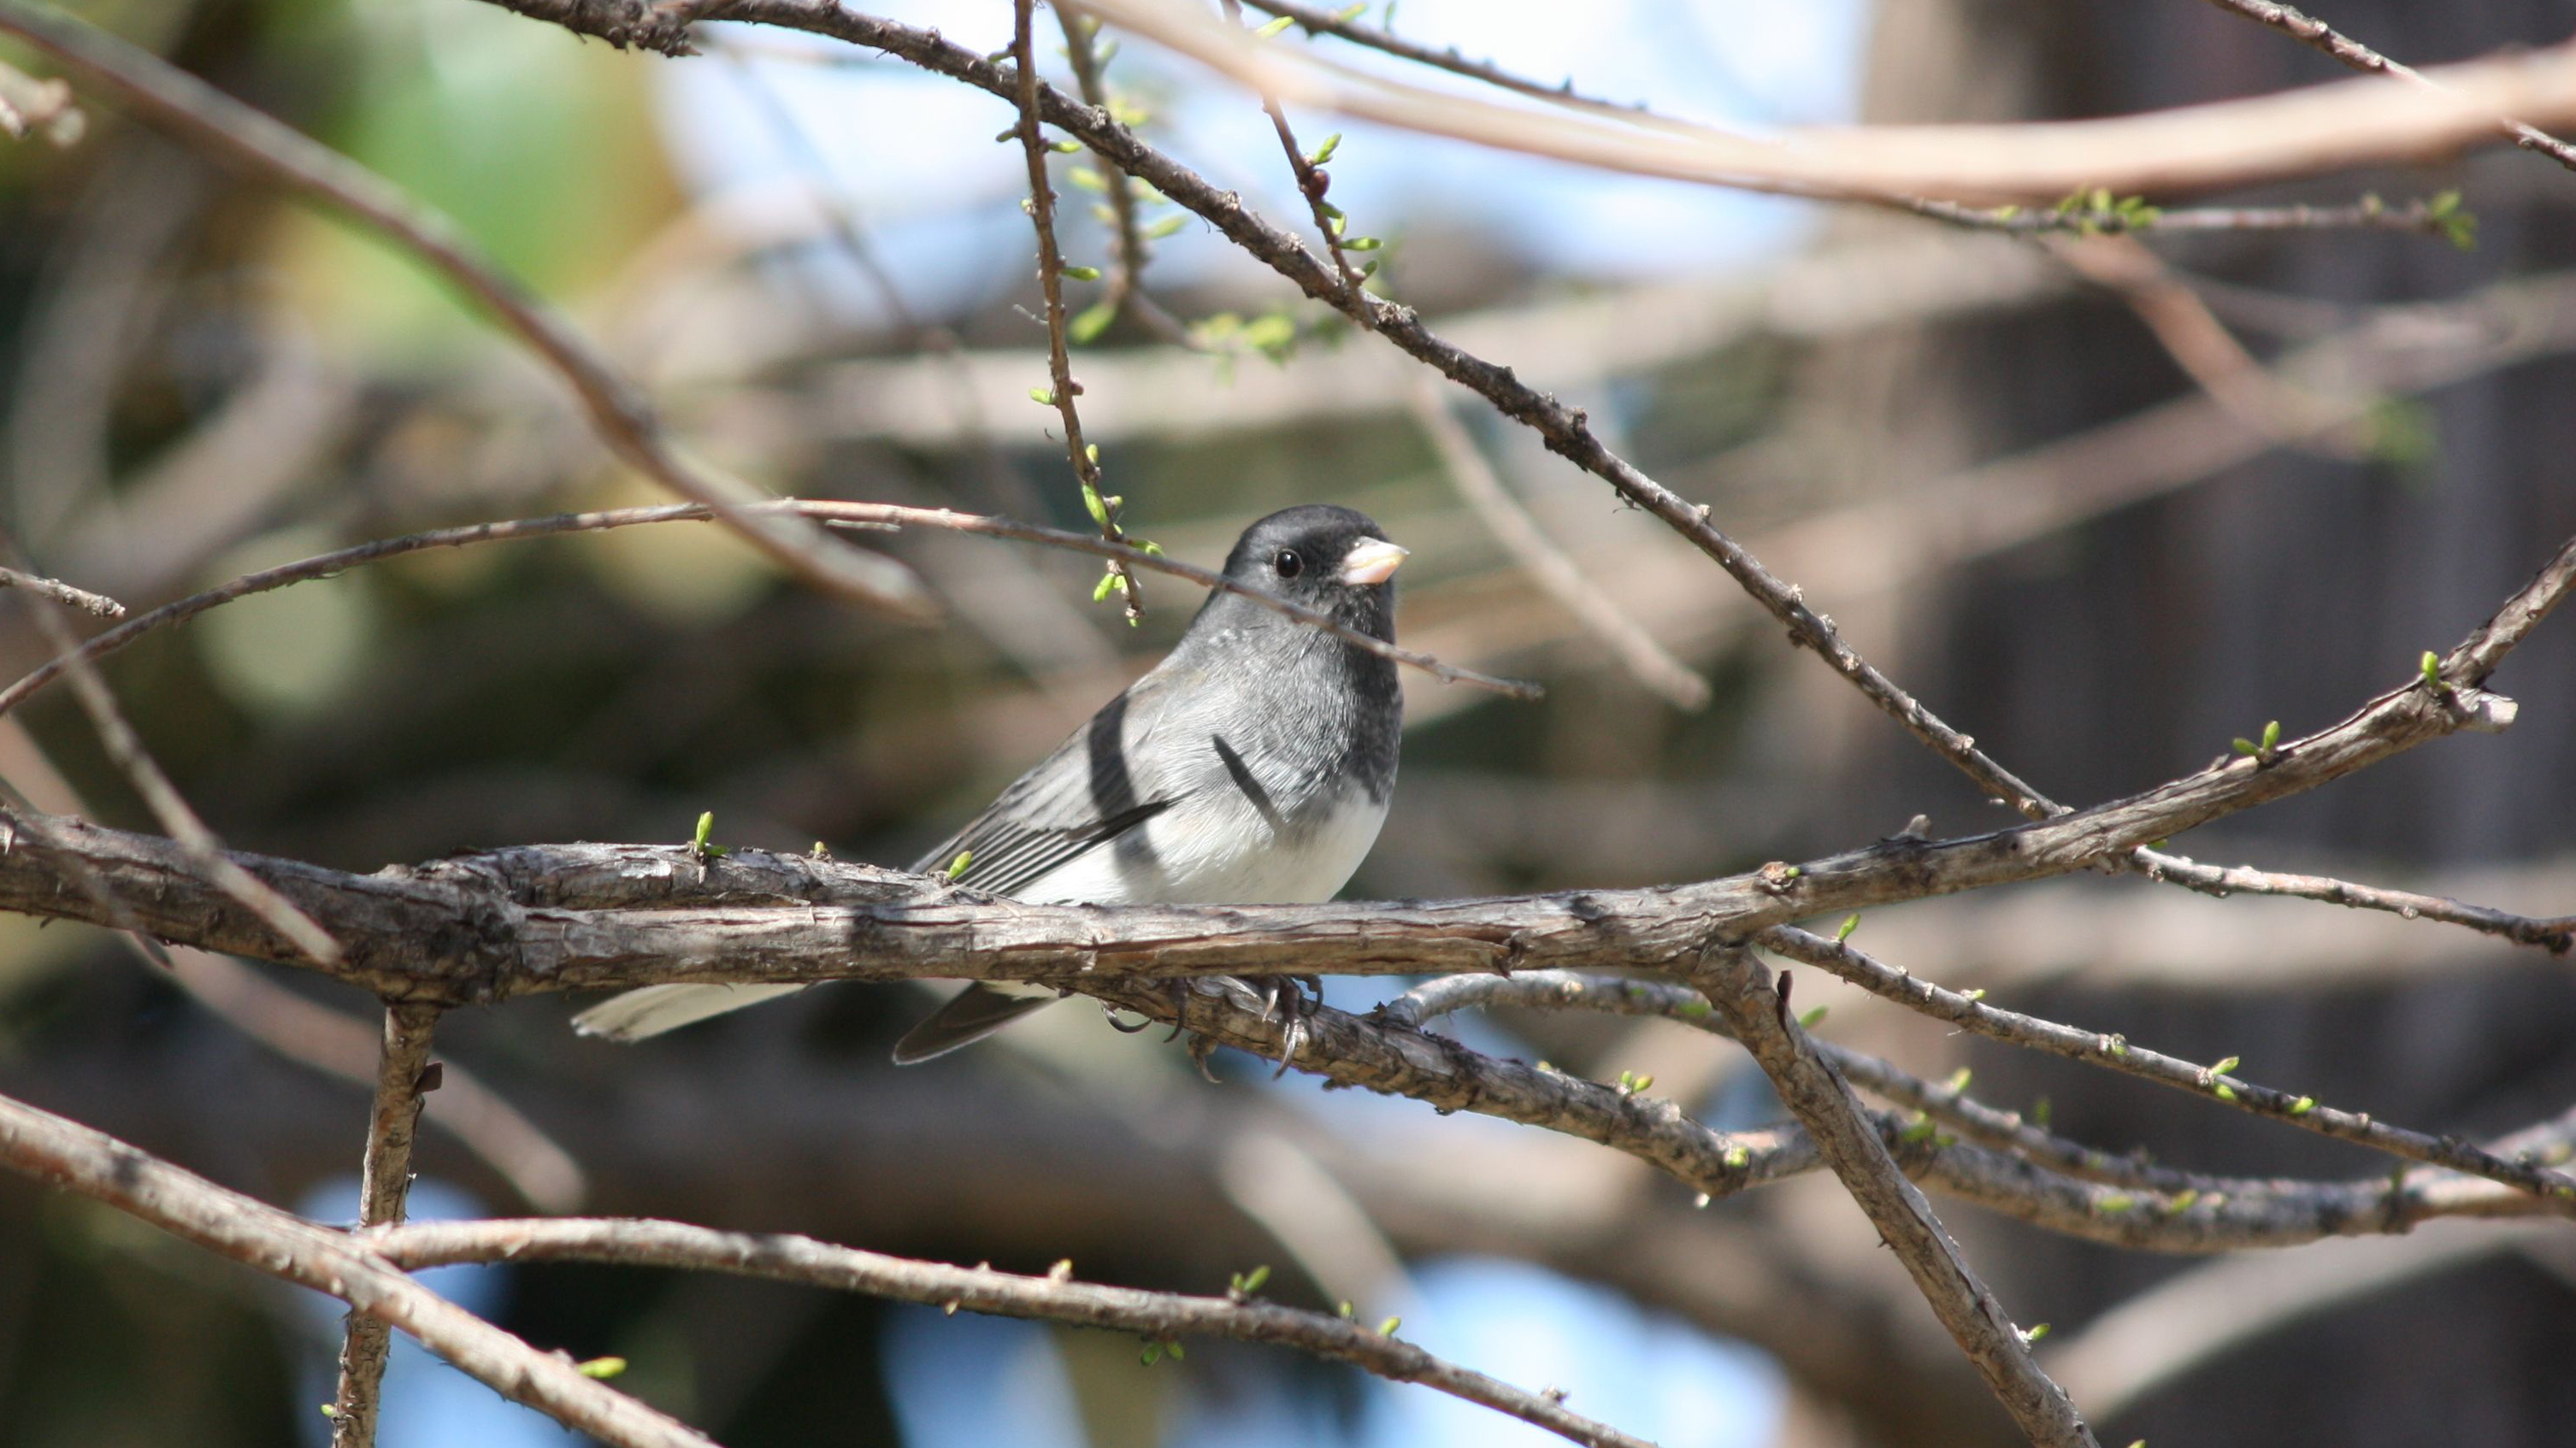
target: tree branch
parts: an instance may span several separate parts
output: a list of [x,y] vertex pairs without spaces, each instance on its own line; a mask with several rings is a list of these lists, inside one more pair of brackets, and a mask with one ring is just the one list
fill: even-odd
[[1192,1296],[920,1261],[833,1245],[802,1236],[724,1232],[680,1223],[644,1220],[542,1219],[423,1223],[357,1233],[358,1243],[407,1270],[470,1262],[572,1261],[723,1272],[973,1312],[1137,1333],[1156,1344],[1182,1336],[1209,1336],[1289,1347],[1397,1382],[1417,1383],[1520,1419],[1580,1444],[1645,1448],[1644,1441],[1568,1411],[1549,1394],[1533,1393],[1453,1365],[1414,1345],[1343,1318],[1272,1304],[1240,1291],[1221,1297]]
[[1936,1314],[2032,1444],[2092,1448],[2096,1440],[2065,1394],[2037,1365],[2021,1332],[1969,1267],[1963,1255],[1913,1184],[1901,1173],[1864,1112],[1829,1066],[1809,1048],[1792,1015],[1785,975],[1774,989],[1761,965],[1741,946],[1712,950],[1695,980],[1817,1144],[1822,1156],[1909,1272]]
[[[437,1085],[428,1059],[438,1006],[388,1005],[385,1010],[378,1072],[363,1161],[359,1221],[360,1226],[399,1225],[404,1219],[411,1175],[410,1161],[425,1092]],[[339,1385],[333,1417],[333,1448],[374,1448],[381,1388],[389,1344],[389,1322],[353,1308],[348,1317],[339,1363]]]
[[2376,1121],[2369,1115],[2323,1106],[2313,1098],[2255,1085],[2232,1076],[2233,1058],[2219,1067],[2204,1067],[2132,1045],[2119,1035],[2090,1032],[1985,1005],[1982,991],[1961,994],[1927,983],[1838,942],[1786,926],[1767,929],[1753,938],[1762,947],[1825,970],[1876,995],[1989,1036],[2174,1087],[2319,1134],[2358,1143],[2395,1156],[2497,1181],[2544,1199],[2557,1214],[2576,1218],[2576,1176],[2544,1168],[2532,1159],[2509,1161],[2462,1139],[2429,1135]]

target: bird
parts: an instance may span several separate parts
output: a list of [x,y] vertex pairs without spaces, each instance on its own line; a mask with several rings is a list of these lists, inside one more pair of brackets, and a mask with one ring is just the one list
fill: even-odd
[[[912,868],[1011,899],[1048,905],[1318,903],[1337,895],[1374,845],[1390,805],[1398,764],[1402,702],[1394,661],[1234,592],[1214,589],[1169,654]],[[1367,637],[1394,642],[1395,572],[1408,554],[1365,515],[1343,506],[1312,503],[1275,512],[1249,525],[1229,552],[1222,574],[1229,583],[1319,612]],[[794,984],[648,985],[590,1007],[573,1020],[579,1032],[636,1041],[805,987]],[[906,1032],[893,1049],[896,1064],[919,1064],[979,1040],[1063,995],[1052,987],[979,981]]]

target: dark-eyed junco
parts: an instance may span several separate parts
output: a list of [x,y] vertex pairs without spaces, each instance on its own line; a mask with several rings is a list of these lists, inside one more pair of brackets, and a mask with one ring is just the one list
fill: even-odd
[[[959,883],[1034,903],[1312,903],[1337,894],[1373,845],[1387,811],[1398,763],[1401,701],[1394,663],[1228,591],[1212,592],[1170,655],[1009,787],[985,811],[913,867],[939,873],[965,857]],[[1380,640],[1394,641],[1394,573],[1407,551],[1383,539],[1373,521],[1349,508],[1308,504],[1263,517],[1240,536],[1223,569],[1228,580],[1288,599]],[[636,1040],[800,988],[792,985],[679,984],[630,990],[575,1017],[581,1032]],[[905,1034],[893,1051],[898,1064],[921,1062],[974,1041],[1060,996],[1048,987],[976,983]]]

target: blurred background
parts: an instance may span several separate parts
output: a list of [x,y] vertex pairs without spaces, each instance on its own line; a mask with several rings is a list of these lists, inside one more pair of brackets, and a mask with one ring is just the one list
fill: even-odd
[[[1619,178],[1298,114],[1307,147],[1340,128],[1332,197],[1385,248],[1380,284],[1466,347],[1589,409],[1596,429],[1803,587],[1864,653],[2042,790],[2084,804],[2198,768],[2240,734],[2322,727],[2476,624],[2576,526],[2576,177],[2517,151],[2211,201],[2246,204],[2465,194],[2478,245],[2383,231],[2152,237],[2175,280],[2255,354],[2361,421],[2319,433],[2192,382],[2124,300],[2045,247],[1914,219]],[[884,1051],[930,995],[854,985],[631,1048],[572,1038],[550,998],[447,1018],[416,1213],[637,1213],[1194,1292],[1266,1263],[1278,1299],[1404,1319],[1406,1337],[1668,1445],[1994,1445],[2011,1430],[1849,1201],[1815,1178],[1709,1206],[1634,1161],[1532,1130],[1286,1081],[1224,1055],[1209,1086],[1182,1056],[1067,1008],[980,1050],[897,1073]],[[469,0],[95,0],[71,8],[357,158],[450,213],[646,384],[689,447],[779,493],[944,505],[1083,526],[1051,417],[1020,158],[995,100],[853,50],[720,25],[690,62],[625,55]],[[360,871],[512,842],[682,839],[708,809],[720,842],[902,863],[946,833],[1169,645],[1197,591],[1149,577],[1143,628],[1087,601],[1097,569],[1072,555],[928,533],[882,539],[951,605],[945,625],[908,627],[813,596],[711,528],[672,526],[421,555],[229,606],[121,654],[106,671],[149,745],[232,845]],[[1250,518],[1302,500],[1359,506],[1405,544],[1404,641],[1550,686],[1534,707],[1411,678],[1402,787],[1354,899],[1690,880],[1868,842],[1923,812],[1943,835],[2006,822],[1655,523],[1450,390],[1467,443],[1598,589],[1708,686],[1643,681],[1519,565],[1438,445],[1414,365],[1299,298],[1204,227],[1149,203],[1151,315],[1124,314],[1075,356],[1085,422],[1133,532],[1209,564]],[[604,456],[558,386],[407,260],[104,109],[75,143],[0,146],[0,517],[43,571],[141,606],[339,544],[451,524],[658,500]],[[2054,1324],[2053,1362],[2108,1441],[2553,1444],[2576,1413],[2576,1259],[2564,1232],[2442,1229],[2216,1264],[2088,1247],[1955,1206],[1944,1213],[2017,1318]],[[2576,984],[2562,960],[2395,918],[2091,879],[1871,913],[1861,942],[1915,972],[2428,1130],[2491,1133],[2559,1113],[2576,1093]],[[440,1284],[541,1346],[630,1359],[625,1385],[732,1444],[1491,1444],[1553,1440],[1484,1412],[1270,1351],[1209,1343],[1147,1367],[1134,1341],[722,1279],[559,1266],[463,1271]],[[2190,0],[1817,0],[1807,6],[1406,0],[1397,31],[1593,94],[1738,126],[2104,115],[2338,79],[2323,56]],[[285,971],[186,953],[158,969],[99,931],[0,917],[0,1086],[271,1201],[351,1218],[373,1003]],[[0,1177],[0,1440],[27,1448],[322,1442],[336,1312],[88,1205]],[[2176,843],[2187,854],[2429,889],[2536,915],[2576,909],[2576,628],[2557,622],[2503,669],[2523,727],[2447,742]],[[1940,1030],[1809,977],[1835,1037],[2022,1108],[2047,1098],[2061,1132],[2214,1172],[2363,1177],[2384,1159]],[[1717,1126],[1778,1113],[1730,1049],[1665,1024],[1493,1012],[1444,1024],[1475,1046],[1609,1079],[1634,1070]],[[1141,45],[1106,67],[1146,136],[1303,235],[1303,209],[1255,101]],[[2328,19],[2418,65],[2567,38],[2558,0],[2345,0]],[[153,828],[61,690],[0,721],[0,776],[42,806]],[[554,1443],[562,1433],[413,1352],[398,1358],[382,1440],[391,1446]],[[959,0],[891,7],[986,52],[1008,44],[1007,4]],[[1082,157],[1056,158],[1070,260],[1111,263]],[[8,610],[0,675],[45,653]],[[1350,981],[1329,999],[1361,1009],[1401,983]]]

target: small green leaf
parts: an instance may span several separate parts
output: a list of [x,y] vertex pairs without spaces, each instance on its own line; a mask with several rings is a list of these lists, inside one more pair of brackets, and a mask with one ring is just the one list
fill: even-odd
[[2195,1189],[2186,1189],[2181,1192],[2173,1195],[2168,1202],[2165,1209],[2167,1216],[2178,1215],[2185,1211],[2199,1199],[2199,1192]]
[[1062,275],[1072,279],[1082,281],[1096,281],[1103,275],[1097,267],[1085,265],[1067,265],[1062,268]]
[[1118,309],[1114,303],[1104,300],[1080,312],[1067,324],[1068,340],[1076,345],[1085,345],[1097,339],[1117,317]]
[[2124,1193],[2116,1193],[2103,1196],[2096,1202],[2096,1213],[2103,1215],[2112,1215],[2127,1212],[2137,1205],[2134,1196]]
[[1101,494],[1088,482],[1081,485],[1082,498],[1087,512],[1097,525],[1105,529],[1110,526],[1110,514]]
[[1149,1342],[1142,1349],[1140,1355],[1140,1361],[1142,1365],[1150,1367],[1158,1361],[1162,1354],[1162,1344]]
[[1183,1344],[1175,1340],[1165,1342],[1164,1347],[1166,1354],[1176,1361],[1185,1359],[1185,1352]]
[[332,1403],[323,1403],[318,1405],[320,1414],[327,1419],[336,1420],[339,1415],[339,1411],[336,1405]]
[[1713,1006],[1705,1000],[1691,1000],[1674,1007],[1674,1014],[1685,1020],[1701,1020],[1706,1018],[1713,1012]]
[[1744,1170],[1749,1164],[1749,1151],[1744,1145],[1737,1144],[1729,1146],[1723,1156],[1724,1163],[1729,1169]]
[[1972,1004],[1980,1002],[1985,998],[1986,992],[1985,988],[1976,988],[1962,993],[1964,1000]]
[[1090,168],[1067,171],[1066,176],[1067,182],[1078,189],[1104,194],[1108,185],[1099,174]]
[[1368,252],[1380,249],[1384,244],[1379,238],[1363,236],[1343,239],[1340,244],[1344,250],[1352,252]]
[[2438,690],[2442,687],[2442,680],[2440,671],[2441,659],[2434,651],[2427,650],[2421,655],[2420,668],[2423,680],[2428,687]]
[[1107,599],[1120,585],[1120,576],[1114,568],[1105,573],[1096,585],[1091,600],[1097,604]]
[[1268,39],[1285,31],[1293,22],[1293,17],[1281,16],[1255,29],[1253,34],[1256,39]]
[[1401,1316],[1389,1316],[1380,1323],[1377,1330],[1381,1337],[1392,1337],[1401,1325]]
[[1141,235],[1147,240],[1158,240],[1167,238],[1177,233],[1185,227],[1190,218],[1185,214],[1176,214],[1156,222],[1144,229]]
[[1078,152],[1082,149],[1080,143],[1067,139],[1060,139],[1049,144],[1049,149],[1058,154],[1072,154]]
[[1965,1093],[1972,1079],[1972,1069],[1964,1066],[1952,1073],[1946,1083],[1946,1089],[1954,1095]]
[[2260,752],[2260,747],[2252,741],[2243,737],[2236,737],[2231,742],[2231,746],[2237,754],[2250,757],[2258,756]]
[[2237,1093],[2230,1085],[2222,1081],[2214,1084],[2213,1093],[2216,1098],[2223,1101],[2233,1101],[2237,1099]]
[[1136,539],[1134,544],[1145,554],[1152,557],[1165,557],[1165,550],[1157,543],[1151,540]]
[[1829,1006],[1820,1005],[1798,1015],[1798,1021],[1801,1029],[1812,1029],[1827,1017]]
[[1334,19],[1338,22],[1345,24],[1355,19],[1367,9],[1366,0],[1361,3],[1353,4],[1336,13]]
[[2024,1344],[2035,1344],[2046,1338],[2052,1329],[2050,1324],[2042,1322],[2019,1332]]
[[2124,1035],[2115,1032],[2108,1039],[2105,1045],[2105,1051],[2116,1057],[2125,1057],[2128,1053],[2129,1048]]
[[2303,1095],[2297,1098],[2287,1109],[2292,1116],[2303,1116],[2314,1110],[2317,1103],[2313,1097]]
[[691,849],[703,852],[710,842],[713,818],[713,812],[709,810],[702,813],[697,822],[691,843]]
[[628,1367],[628,1360],[618,1356],[603,1356],[578,1363],[576,1370],[585,1377],[605,1381],[622,1375]]
[[2281,727],[2278,720],[2267,721],[2261,737],[2261,749],[2267,755],[2276,749],[2281,735]]
[[1258,1292],[1269,1278],[1272,1269],[1266,1264],[1257,1266],[1244,1277],[1242,1287],[1246,1293]]
[[1329,135],[1309,158],[1311,164],[1319,166],[1326,164],[1333,158],[1342,140],[1342,134],[1338,132]]
[[1338,1316],[1346,1320],[1351,1319],[1354,1315],[1353,1303],[1345,1298],[1338,1303],[1337,1312]]
[[1839,927],[1835,939],[1837,944],[1847,943],[1860,924],[1861,916],[1857,911],[1846,917]]
[[2229,1056],[2214,1064],[2210,1069],[2211,1075],[2224,1075],[2234,1072],[2241,1063],[2241,1058],[2237,1056]]
[[1055,406],[1056,398],[1051,388],[1040,387],[1030,389],[1028,395],[1034,401],[1044,406]]
[[972,850],[961,850],[946,867],[945,878],[952,882],[962,877],[971,866],[973,858]]

